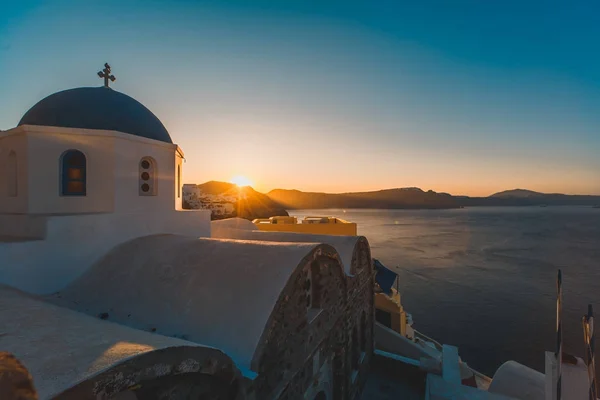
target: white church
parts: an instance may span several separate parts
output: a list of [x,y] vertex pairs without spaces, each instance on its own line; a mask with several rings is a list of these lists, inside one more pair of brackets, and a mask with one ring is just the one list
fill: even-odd
[[[98,258],[117,244],[138,237],[161,233],[210,237],[210,213],[201,210],[193,211],[182,210],[181,175],[183,152],[173,141],[160,120],[149,110],[131,97],[113,90],[107,86],[70,89],[50,95],[33,106],[23,117],[16,128],[0,133],[0,222],[0,235],[4,242],[12,242],[9,247],[0,247],[0,255],[9,262],[3,266],[0,276],[3,282],[36,293],[46,293],[56,291],[87,268]],[[39,268],[40,263],[53,268]],[[39,279],[31,280],[32,273]]]
[[137,399],[156,398],[241,399],[359,399],[373,352],[373,270],[369,245],[364,237],[332,237],[326,240],[302,234],[257,232],[251,222],[237,219],[211,222],[209,210],[182,210],[182,173],[184,154],[158,118],[140,102],[108,86],[114,79],[107,63],[99,75],[104,78],[104,86],[69,89],[45,97],[24,114],[17,127],[0,133],[0,350],[13,354],[29,371],[40,399]]

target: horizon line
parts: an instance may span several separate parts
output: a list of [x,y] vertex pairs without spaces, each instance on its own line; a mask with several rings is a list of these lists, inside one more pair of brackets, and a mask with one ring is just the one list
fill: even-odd
[[[519,188],[500,190],[488,195],[472,195],[454,194],[444,191],[438,191],[431,189],[426,190],[416,186],[398,187],[393,187],[380,189],[359,191],[333,192],[325,192],[295,189],[277,188],[272,189],[263,192],[255,189],[253,185],[248,185],[243,187],[249,187],[258,192],[266,194],[273,191],[277,190],[296,191],[306,193],[328,194],[337,195],[361,193],[370,193],[390,190],[417,189],[423,192],[427,192],[431,191],[438,194],[447,194],[454,197],[468,197],[472,198],[481,197],[490,197],[497,194],[509,191],[525,191],[545,195],[581,196],[600,197],[600,193],[596,194],[572,194],[557,192],[546,193],[528,189]],[[228,181],[209,180],[202,183],[183,183],[183,185],[193,185],[197,186],[212,182],[234,185],[237,185]]]

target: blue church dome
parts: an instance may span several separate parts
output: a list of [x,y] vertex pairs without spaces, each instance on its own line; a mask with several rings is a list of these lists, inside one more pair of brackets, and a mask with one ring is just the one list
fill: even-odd
[[146,107],[134,99],[124,94],[105,87],[83,87],[63,91],[55,93],[43,99],[36,104],[23,116],[18,125],[36,125],[75,128],[107,130],[112,130],[169,143],[173,143],[169,133],[159,119]]

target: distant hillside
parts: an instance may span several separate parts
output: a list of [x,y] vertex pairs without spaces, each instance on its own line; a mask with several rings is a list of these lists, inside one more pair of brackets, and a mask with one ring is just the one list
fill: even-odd
[[553,193],[549,194],[542,193],[521,189],[515,189],[496,193],[488,197],[468,197],[466,196],[456,197],[461,205],[468,206],[538,206],[542,205],[555,206],[569,205],[576,206],[592,206],[600,204],[600,196],[586,195],[569,195]]
[[305,192],[290,190],[276,189],[268,193],[269,197],[287,209],[354,208],[407,209],[438,209],[457,208],[467,206],[511,206],[574,205],[589,206],[600,205],[600,196],[552,194],[546,194],[524,189],[517,189],[500,192],[487,197],[452,196],[446,193],[439,193],[430,190],[426,192],[418,188],[404,188],[402,189],[391,189],[369,192],[346,193],[336,194]]
[[488,197],[499,198],[529,198],[536,197],[545,196],[545,194],[529,190],[521,189],[515,189],[511,190],[507,190],[493,194]]
[[278,189],[270,191],[268,195],[271,199],[280,204],[287,209],[308,209],[331,208],[367,208],[390,209],[428,209],[457,208],[461,206],[451,195],[444,193],[437,193],[431,190],[426,192],[418,188],[403,188],[401,189],[390,189],[378,191],[335,194],[307,192],[303,192],[296,190],[290,190]]
[[203,193],[215,195],[232,195],[237,196],[238,192],[238,188],[237,185],[231,183],[216,181],[209,181],[195,186],[203,192]]
[[238,217],[252,220],[258,218],[267,218],[273,216],[287,216],[288,214],[286,210],[266,195],[258,192],[249,186],[241,188],[234,184],[230,183],[214,181],[210,181],[196,186],[199,191],[204,194],[209,195],[229,197],[235,199],[233,213],[228,215],[223,215],[220,217]]
[[213,181],[196,186],[201,192],[209,196],[223,196],[236,199],[234,203],[235,211],[231,214],[219,216],[215,218],[237,216],[248,219],[263,218],[279,215],[289,215],[285,210],[299,209],[358,208],[389,209],[447,209],[478,206],[537,206],[546,205],[550,206],[565,205],[600,206],[600,196],[552,194],[546,194],[524,189],[516,189],[499,192],[487,197],[453,196],[449,194],[432,191],[424,191],[418,188],[400,188],[366,192],[341,193],[337,194],[313,192],[304,192],[297,190],[275,189],[266,194],[259,193],[250,187],[239,188],[235,184]]

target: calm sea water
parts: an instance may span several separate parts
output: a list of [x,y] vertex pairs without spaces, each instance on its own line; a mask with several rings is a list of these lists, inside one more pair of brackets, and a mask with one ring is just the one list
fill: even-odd
[[[371,245],[373,256],[398,272],[403,305],[413,316],[415,328],[443,343],[458,346],[461,358],[473,367],[491,376],[504,361],[514,360],[543,372],[545,350],[554,351],[555,341],[556,273],[560,267],[563,273],[564,350],[584,358],[583,333],[580,319],[591,302],[600,317],[600,210],[589,207],[480,207],[454,210],[294,210],[290,214],[302,217],[308,215],[332,215],[357,223],[359,234],[367,237]],[[600,333],[600,318],[596,318],[596,331]],[[600,359],[598,348],[596,358]]]

